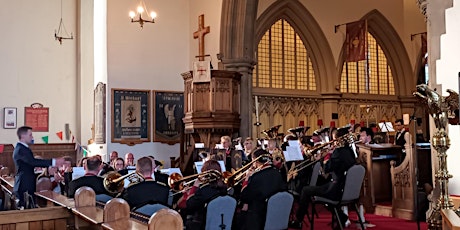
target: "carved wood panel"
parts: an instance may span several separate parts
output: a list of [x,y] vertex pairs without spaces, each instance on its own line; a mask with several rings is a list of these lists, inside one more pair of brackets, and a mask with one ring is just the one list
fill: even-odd
[[363,123],[367,126],[372,123],[378,123],[381,121],[389,121],[394,122],[398,118],[402,117],[400,104],[398,101],[390,102],[363,101],[345,101],[339,103],[338,110],[339,118],[338,127],[343,126],[350,123],[351,120],[355,120],[356,123],[365,122]]
[[[307,131],[307,135],[311,135],[314,130],[318,128],[317,123],[318,116],[320,109],[320,103],[316,100],[307,98],[287,97],[278,97],[258,96],[259,106],[259,114],[261,126],[258,128],[253,128],[252,138],[265,137],[260,132],[276,125],[282,125],[279,132],[287,134],[287,129],[299,126],[299,122],[303,121],[304,125],[312,127]],[[253,105],[252,119],[252,123],[256,123],[255,105]]]

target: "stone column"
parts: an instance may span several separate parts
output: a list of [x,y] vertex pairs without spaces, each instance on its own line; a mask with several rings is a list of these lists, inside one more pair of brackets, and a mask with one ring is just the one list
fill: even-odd
[[251,60],[226,60],[226,64],[224,64],[225,70],[236,71],[242,74],[241,80],[240,97],[240,116],[241,120],[240,131],[239,133],[241,137],[245,138],[252,135],[252,129],[254,125],[252,121],[252,115],[253,107],[254,103],[252,95],[252,73],[255,62]]

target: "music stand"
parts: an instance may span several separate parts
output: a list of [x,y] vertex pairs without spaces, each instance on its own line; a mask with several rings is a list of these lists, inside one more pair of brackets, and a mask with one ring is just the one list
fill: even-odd
[[381,132],[393,132],[395,131],[391,122],[382,122],[378,123],[378,125],[380,129]]

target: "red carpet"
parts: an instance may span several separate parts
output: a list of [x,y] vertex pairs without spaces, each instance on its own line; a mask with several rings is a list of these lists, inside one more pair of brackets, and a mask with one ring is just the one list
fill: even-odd
[[[366,221],[370,222],[370,223],[375,225],[375,227],[367,227],[368,230],[417,230],[417,223],[414,221],[409,221],[407,220],[388,217],[370,214],[365,214]],[[331,229],[330,223],[331,221],[331,213],[319,205],[316,205],[319,217],[320,218],[315,218],[314,229],[323,230]],[[310,230],[310,225],[306,217],[303,226],[303,230]],[[352,223],[349,227],[343,229],[360,229],[359,224]],[[350,210],[350,220],[357,220],[356,212]],[[420,222],[420,229],[426,230],[428,225],[424,222]]]

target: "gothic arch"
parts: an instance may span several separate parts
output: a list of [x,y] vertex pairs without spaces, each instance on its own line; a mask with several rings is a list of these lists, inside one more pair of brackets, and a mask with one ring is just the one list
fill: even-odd
[[[412,96],[411,94],[414,89],[416,79],[413,71],[410,62],[406,49],[398,34],[389,21],[378,10],[374,9],[364,16],[363,15],[362,20],[367,20],[368,30],[378,42],[385,54],[393,72],[395,91],[396,96]],[[345,44],[343,44],[338,64],[337,69],[338,81],[336,82],[340,83],[340,79],[345,58],[344,48]]]
[[333,72],[335,64],[331,49],[325,36],[315,19],[303,5],[297,0],[278,0],[266,9],[262,15],[256,20],[254,43],[253,47],[257,47],[258,43],[267,30],[277,21],[284,18],[294,29],[299,35],[305,45],[308,52],[311,58],[316,77],[317,91],[324,93],[334,91],[334,85],[326,83],[331,76],[335,76]]

